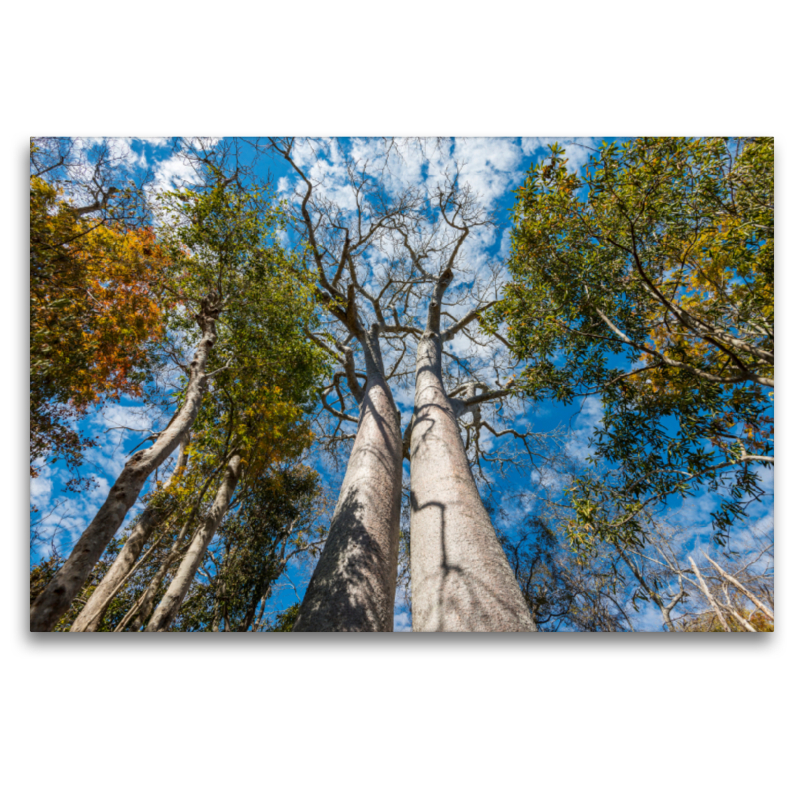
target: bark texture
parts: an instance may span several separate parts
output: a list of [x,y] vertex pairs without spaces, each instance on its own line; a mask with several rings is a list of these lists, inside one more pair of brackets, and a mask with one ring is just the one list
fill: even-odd
[[343,631],[360,632],[375,631],[392,632],[399,545],[400,498],[402,485],[402,443],[397,410],[384,377],[377,335],[374,330],[363,337],[367,375],[367,381],[361,401],[358,429],[325,547],[303,599],[294,631]]
[[68,609],[122,523],[127,513],[136,501],[148,477],[174,450],[189,431],[197,415],[207,388],[206,366],[209,354],[217,338],[216,322],[219,312],[216,295],[212,293],[206,298],[196,319],[202,331],[202,336],[189,368],[189,380],[183,405],[151,447],[137,453],[128,460],[105,501],[90,524],[83,533],[66,562],[30,607],[30,631],[51,631]]
[[[104,614],[114,597],[121,588],[142,551],[154,532],[164,519],[167,513],[157,496],[148,504],[111,567],[93,593],[71,627],[70,632],[96,632],[102,623]],[[187,461],[186,451],[184,447],[175,469],[163,486],[163,490],[167,490],[186,465]]]
[[207,549],[226,513],[240,476],[241,468],[241,456],[237,454],[232,457],[226,468],[225,474],[212,507],[193,539],[173,579],[145,629],[149,632],[158,632],[166,630],[172,623],[199,568],[203,561]]
[[454,409],[441,381],[442,336],[438,331],[438,313],[430,313],[427,331],[418,344],[415,407],[410,440],[411,485],[411,582],[413,595],[412,626],[414,631],[482,631],[486,632],[535,631],[535,626],[479,494],[470,469]]

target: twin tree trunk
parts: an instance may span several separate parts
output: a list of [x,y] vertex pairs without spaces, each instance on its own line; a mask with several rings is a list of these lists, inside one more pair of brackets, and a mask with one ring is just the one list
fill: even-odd
[[293,631],[392,631],[399,545],[400,502],[402,485],[402,441],[397,410],[385,379],[377,334],[373,331],[363,337],[367,377],[361,402],[358,429],[326,543],[301,605]]
[[[474,482],[454,410],[444,388],[441,369],[442,337],[438,330],[438,314],[433,314],[436,324],[425,332],[418,347],[415,406],[410,443],[411,475],[411,569],[414,631],[535,631],[535,626]],[[402,485],[402,446],[398,414],[383,374],[378,338],[375,333],[363,338],[367,375],[357,434],[325,548],[304,597],[294,631],[392,631],[399,539],[400,496]]]
[[66,562],[30,607],[30,631],[49,631],[53,629],[80,591],[106,548],[120,527],[127,513],[136,501],[146,481],[153,471],[163,463],[189,431],[199,411],[207,386],[206,367],[210,351],[217,338],[215,321],[219,313],[216,295],[212,293],[203,302],[197,321],[202,331],[202,337],[190,366],[190,377],[183,406],[150,448],[136,454],[128,460],[105,501],[76,544]]
[[454,632],[479,631],[488,632],[533,631],[535,626],[479,494],[469,466],[456,415],[442,381],[442,335],[429,327],[419,343],[417,357],[415,405],[410,442],[411,478],[411,550],[412,626],[415,632],[449,631]]

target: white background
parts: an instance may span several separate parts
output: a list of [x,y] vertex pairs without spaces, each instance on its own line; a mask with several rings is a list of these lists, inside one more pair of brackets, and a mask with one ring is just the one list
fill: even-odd
[[[2,704],[3,795],[14,798],[108,798],[505,797],[514,794],[544,798],[785,798],[798,796],[790,770],[798,749],[797,530],[793,508],[797,470],[788,457],[797,441],[794,322],[797,287],[798,73],[796,30],[787,2],[717,2],[425,3],[310,2],[298,3],[58,3],[45,1],[3,10],[2,213],[5,246],[3,306],[2,478],[4,514]],[[169,135],[179,134],[420,135],[775,135],[777,147],[779,371],[777,504],[779,633],[754,637],[623,635],[341,637],[64,637],[27,633],[27,282],[26,271],[28,137],[32,135]]]

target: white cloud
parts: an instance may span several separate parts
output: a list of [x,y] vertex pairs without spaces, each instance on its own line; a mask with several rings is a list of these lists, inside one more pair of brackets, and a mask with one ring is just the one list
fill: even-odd
[[196,172],[189,161],[179,153],[175,153],[167,159],[158,162],[155,168],[153,191],[169,191],[194,182],[197,178]]
[[521,139],[521,149],[525,155],[535,155],[539,150],[538,157],[544,157],[549,151],[549,147],[557,141],[563,148],[568,162],[567,168],[572,172],[576,172],[586,164],[593,151],[598,149],[602,141],[599,137],[527,137]]
[[583,402],[581,410],[571,424],[570,435],[565,448],[567,455],[582,461],[595,454],[589,443],[594,431],[601,423],[603,411],[602,404],[597,397],[588,397]]
[[485,206],[491,205],[515,183],[519,183],[524,175],[516,170],[522,158],[522,151],[512,138],[458,138],[456,142],[453,155],[454,162],[458,163],[460,167],[459,181],[462,186],[467,184],[479,194]]
[[412,632],[412,628],[410,614],[407,612],[403,612],[394,614],[394,632]]
[[51,467],[43,463],[40,458],[34,465],[38,472],[38,476],[30,480],[30,502],[40,508],[46,507],[49,503],[53,485],[50,477],[51,473]]

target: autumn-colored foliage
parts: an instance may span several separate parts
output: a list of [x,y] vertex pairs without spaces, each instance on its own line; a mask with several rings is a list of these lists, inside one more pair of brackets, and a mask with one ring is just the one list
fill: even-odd
[[123,395],[139,396],[151,360],[150,347],[163,333],[160,289],[168,260],[151,229],[127,230],[78,213],[64,198],[60,189],[37,177],[30,177],[30,272],[31,462],[39,458],[60,455],[78,464],[81,448],[87,444],[69,423],[82,415],[92,405],[107,399],[117,400]]

